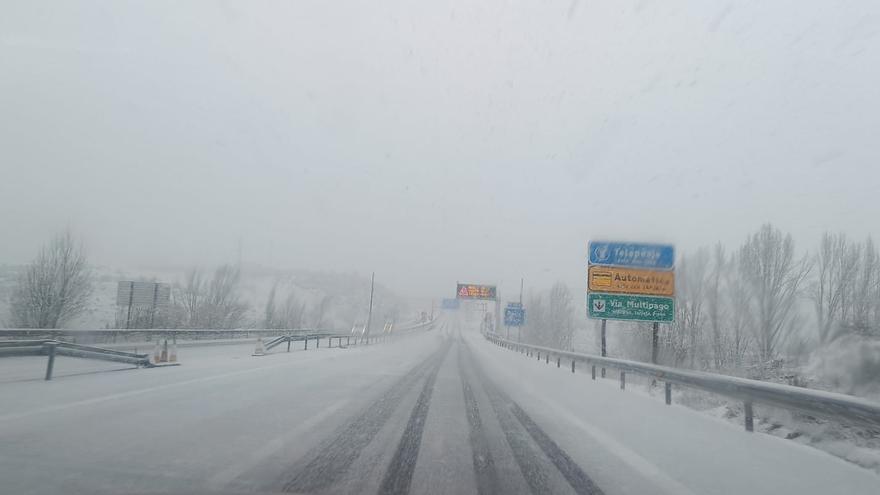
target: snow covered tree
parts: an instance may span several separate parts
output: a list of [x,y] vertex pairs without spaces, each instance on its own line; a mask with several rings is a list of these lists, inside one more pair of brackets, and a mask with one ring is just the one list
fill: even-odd
[[724,289],[725,275],[728,268],[727,257],[723,246],[719,243],[712,249],[710,264],[710,271],[707,278],[705,291],[706,317],[711,336],[711,347],[712,363],[716,369],[722,369],[727,361],[727,355],[725,351],[726,337],[724,329],[724,322],[727,318],[727,313],[722,295]]
[[856,296],[856,286],[855,281],[859,268],[861,256],[860,247],[849,242],[844,234],[833,235],[826,232],[822,238],[818,252],[815,257],[816,276],[812,290],[812,296],[816,313],[818,334],[820,344],[827,344],[839,336],[845,327],[846,320]]
[[221,265],[215,271],[213,277],[209,280],[205,279],[199,269],[193,269],[188,273],[185,284],[177,288],[175,299],[179,326],[186,328],[235,328],[241,325],[248,307],[240,298],[239,292],[240,271],[238,267],[230,265]]
[[82,244],[75,241],[70,232],[66,232],[57,236],[41,249],[35,260],[29,264],[13,289],[10,299],[11,326],[23,328],[58,328],[87,309],[88,302],[93,290],[92,278]]
[[754,317],[755,324],[753,328],[759,359],[765,364],[777,357],[781,345],[790,332],[796,320],[795,307],[800,287],[810,270],[810,265],[806,259],[795,259],[794,243],[790,235],[783,235],[781,231],[766,223],[758,232],[749,237],[739,251],[737,268],[744,284],[752,295],[750,309]]
[[547,331],[551,346],[562,349],[571,350],[571,346],[574,327],[573,319],[574,311],[572,304],[572,296],[568,286],[558,281],[550,290],[548,294],[548,311],[545,326]]

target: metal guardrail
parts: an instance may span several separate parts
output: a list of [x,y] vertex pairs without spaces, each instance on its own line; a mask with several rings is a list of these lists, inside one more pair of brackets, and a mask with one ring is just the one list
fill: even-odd
[[592,378],[596,379],[597,367],[615,369],[620,372],[620,387],[624,390],[626,373],[633,373],[653,378],[665,382],[665,404],[671,404],[671,384],[691,387],[743,401],[745,416],[745,429],[753,432],[753,402],[817,416],[859,424],[875,429],[880,427],[880,403],[844,394],[814,390],[773,383],[696,371],[677,369],[658,365],[572,352],[510,341],[495,334],[485,334],[486,338],[497,345],[529,355],[536,355],[539,361],[543,353],[546,363],[550,362],[551,356],[556,359],[559,368],[562,359],[570,360],[573,374],[576,362],[585,363],[592,366]]
[[[437,320],[431,320],[431,321],[406,324],[401,328],[395,329],[393,334],[390,330],[374,335],[362,335],[322,333],[299,335],[284,335],[272,338],[263,344],[264,352],[287,342],[287,352],[290,352],[292,343],[297,342],[304,342],[304,350],[308,350],[309,342],[314,339],[316,348],[320,348],[321,339],[327,339],[327,344],[328,348],[332,348],[335,339],[338,347],[342,347],[342,341],[345,340],[346,346],[359,345],[366,345],[386,342],[393,339],[392,335],[401,335],[413,330],[422,329],[433,325]],[[389,329],[388,325],[384,328]]]
[[170,338],[188,336],[195,338],[213,338],[214,336],[251,338],[260,336],[265,337],[292,334],[315,334],[336,333],[337,331],[329,329],[302,328],[298,329],[194,329],[174,328],[152,329],[8,329],[0,329],[0,339],[25,338],[50,338],[67,337],[73,339],[108,339],[113,340],[144,336],[149,337],[157,336]]
[[[185,329],[181,328],[159,329],[20,329],[0,329],[0,341],[7,339],[47,339],[71,341],[81,341],[91,343],[106,343],[129,342],[133,339],[145,338],[149,342],[155,337],[174,339],[188,339],[195,340],[217,338],[237,338],[248,339],[260,337],[265,338],[285,336],[332,337],[349,335],[338,330],[309,328],[289,329]],[[394,326],[394,332],[422,327],[432,322],[412,322]]]
[[261,338],[267,339],[294,335],[300,337],[308,336],[311,338],[338,335],[338,331],[314,329],[0,329],[0,343],[9,339],[33,339],[55,340],[101,346],[118,346],[128,344],[150,343],[164,339],[192,345],[202,341],[225,340],[224,344],[234,344],[236,340],[246,341],[250,339]]
[[276,337],[263,344],[264,350],[267,351],[283,343],[287,343],[287,351],[291,351],[291,344],[294,342],[304,342],[304,349],[308,350],[309,341],[314,340],[316,348],[320,348],[320,340],[326,338],[328,342],[328,347],[332,348],[334,338],[338,343],[338,347],[342,347],[342,339],[346,339],[346,344],[350,345],[351,335],[327,334],[310,334],[308,335],[288,335]]
[[[51,339],[9,340],[0,340],[0,358],[14,356],[48,356],[45,380],[51,380],[56,355],[124,363],[147,367],[154,367],[147,354],[141,354],[110,349]],[[322,339],[326,338],[328,347],[332,347],[335,339],[338,346],[342,347],[342,340],[346,339],[346,345],[351,345],[352,335],[329,332],[301,333],[303,331],[288,331],[287,335],[276,336],[264,344],[264,349],[268,350],[286,342],[288,353],[293,342],[302,341],[306,350],[310,341],[314,340],[315,348],[319,348]],[[391,339],[391,333],[384,333],[372,336],[368,335],[355,340],[355,344],[370,344],[384,342]],[[0,330],[0,335],[9,336],[14,333],[22,331],[35,333],[66,334],[71,330],[45,330],[31,329],[23,330]],[[179,333],[188,333],[194,330],[181,329],[167,330],[149,330],[159,335],[174,336]],[[396,332],[402,332],[418,329],[433,325],[434,321],[410,325]],[[103,332],[143,332],[142,328],[129,330],[103,330]],[[285,330],[265,330],[277,334]],[[207,332],[218,332],[218,330],[200,330]],[[94,332],[89,329],[82,332]],[[259,333],[264,330],[253,331]],[[233,332],[242,330],[229,330]]]
[[0,357],[19,356],[48,356],[45,380],[51,380],[53,372],[55,356],[58,355],[88,359],[118,362],[139,366],[152,367],[148,354],[139,354],[96,347],[54,340],[26,340],[22,341],[0,341]]

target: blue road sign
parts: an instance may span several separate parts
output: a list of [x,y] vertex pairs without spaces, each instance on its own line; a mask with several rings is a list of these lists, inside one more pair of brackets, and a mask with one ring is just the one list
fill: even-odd
[[673,269],[675,260],[674,246],[670,245],[655,244],[590,241],[589,246],[589,264],[594,265],[602,265],[647,268],[658,270],[666,270]]
[[455,310],[459,309],[460,305],[460,299],[443,299],[441,305],[441,309],[451,310]]
[[504,325],[509,326],[518,327],[523,325],[525,320],[525,310],[520,306],[516,306],[510,305],[505,308],[504,317]]

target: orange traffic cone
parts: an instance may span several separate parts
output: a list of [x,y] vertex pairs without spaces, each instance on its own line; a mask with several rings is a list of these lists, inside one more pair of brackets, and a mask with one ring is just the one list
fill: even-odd
[[252,355],[255,356],[263,356],[265,355],[265,351],[261,337],[259,337],[256,344],[254,352]]
[[178,361],[177,360],[177,350],[176,341],[174,341],[171,346],[168,358],[168,361],[173,363]]
[[167,362],[168,360],[168,345],[167,340],[166,338],[162,347],[160,359],[161,362]]

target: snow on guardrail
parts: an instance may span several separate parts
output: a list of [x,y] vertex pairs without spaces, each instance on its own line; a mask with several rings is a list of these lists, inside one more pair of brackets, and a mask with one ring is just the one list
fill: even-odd
[[600,366],[621,371],[621,388],[625,383],[625,373],[629,372],[655,378],[667,383],[666,402],[670,403],[670,384],[674,384],[696,388],[743,401],[746,412],[746,429],[751,432],[752,418],[752,403],[759,403],[818,416],[860,424],[873,428],[880,428],[880,404],[869,400],[838,393],[808,389],[786,385],[696,371],[677,369],[664,366],[566,351],[514,342],[493,334],[485,334],[488,340],[503,347],[522,352],[537,353],[540,359],[542,352],[548,361],[550,356],[571,361],[573,371],[575,361],[593,365],[592,375],[595,380],[595,368]]

